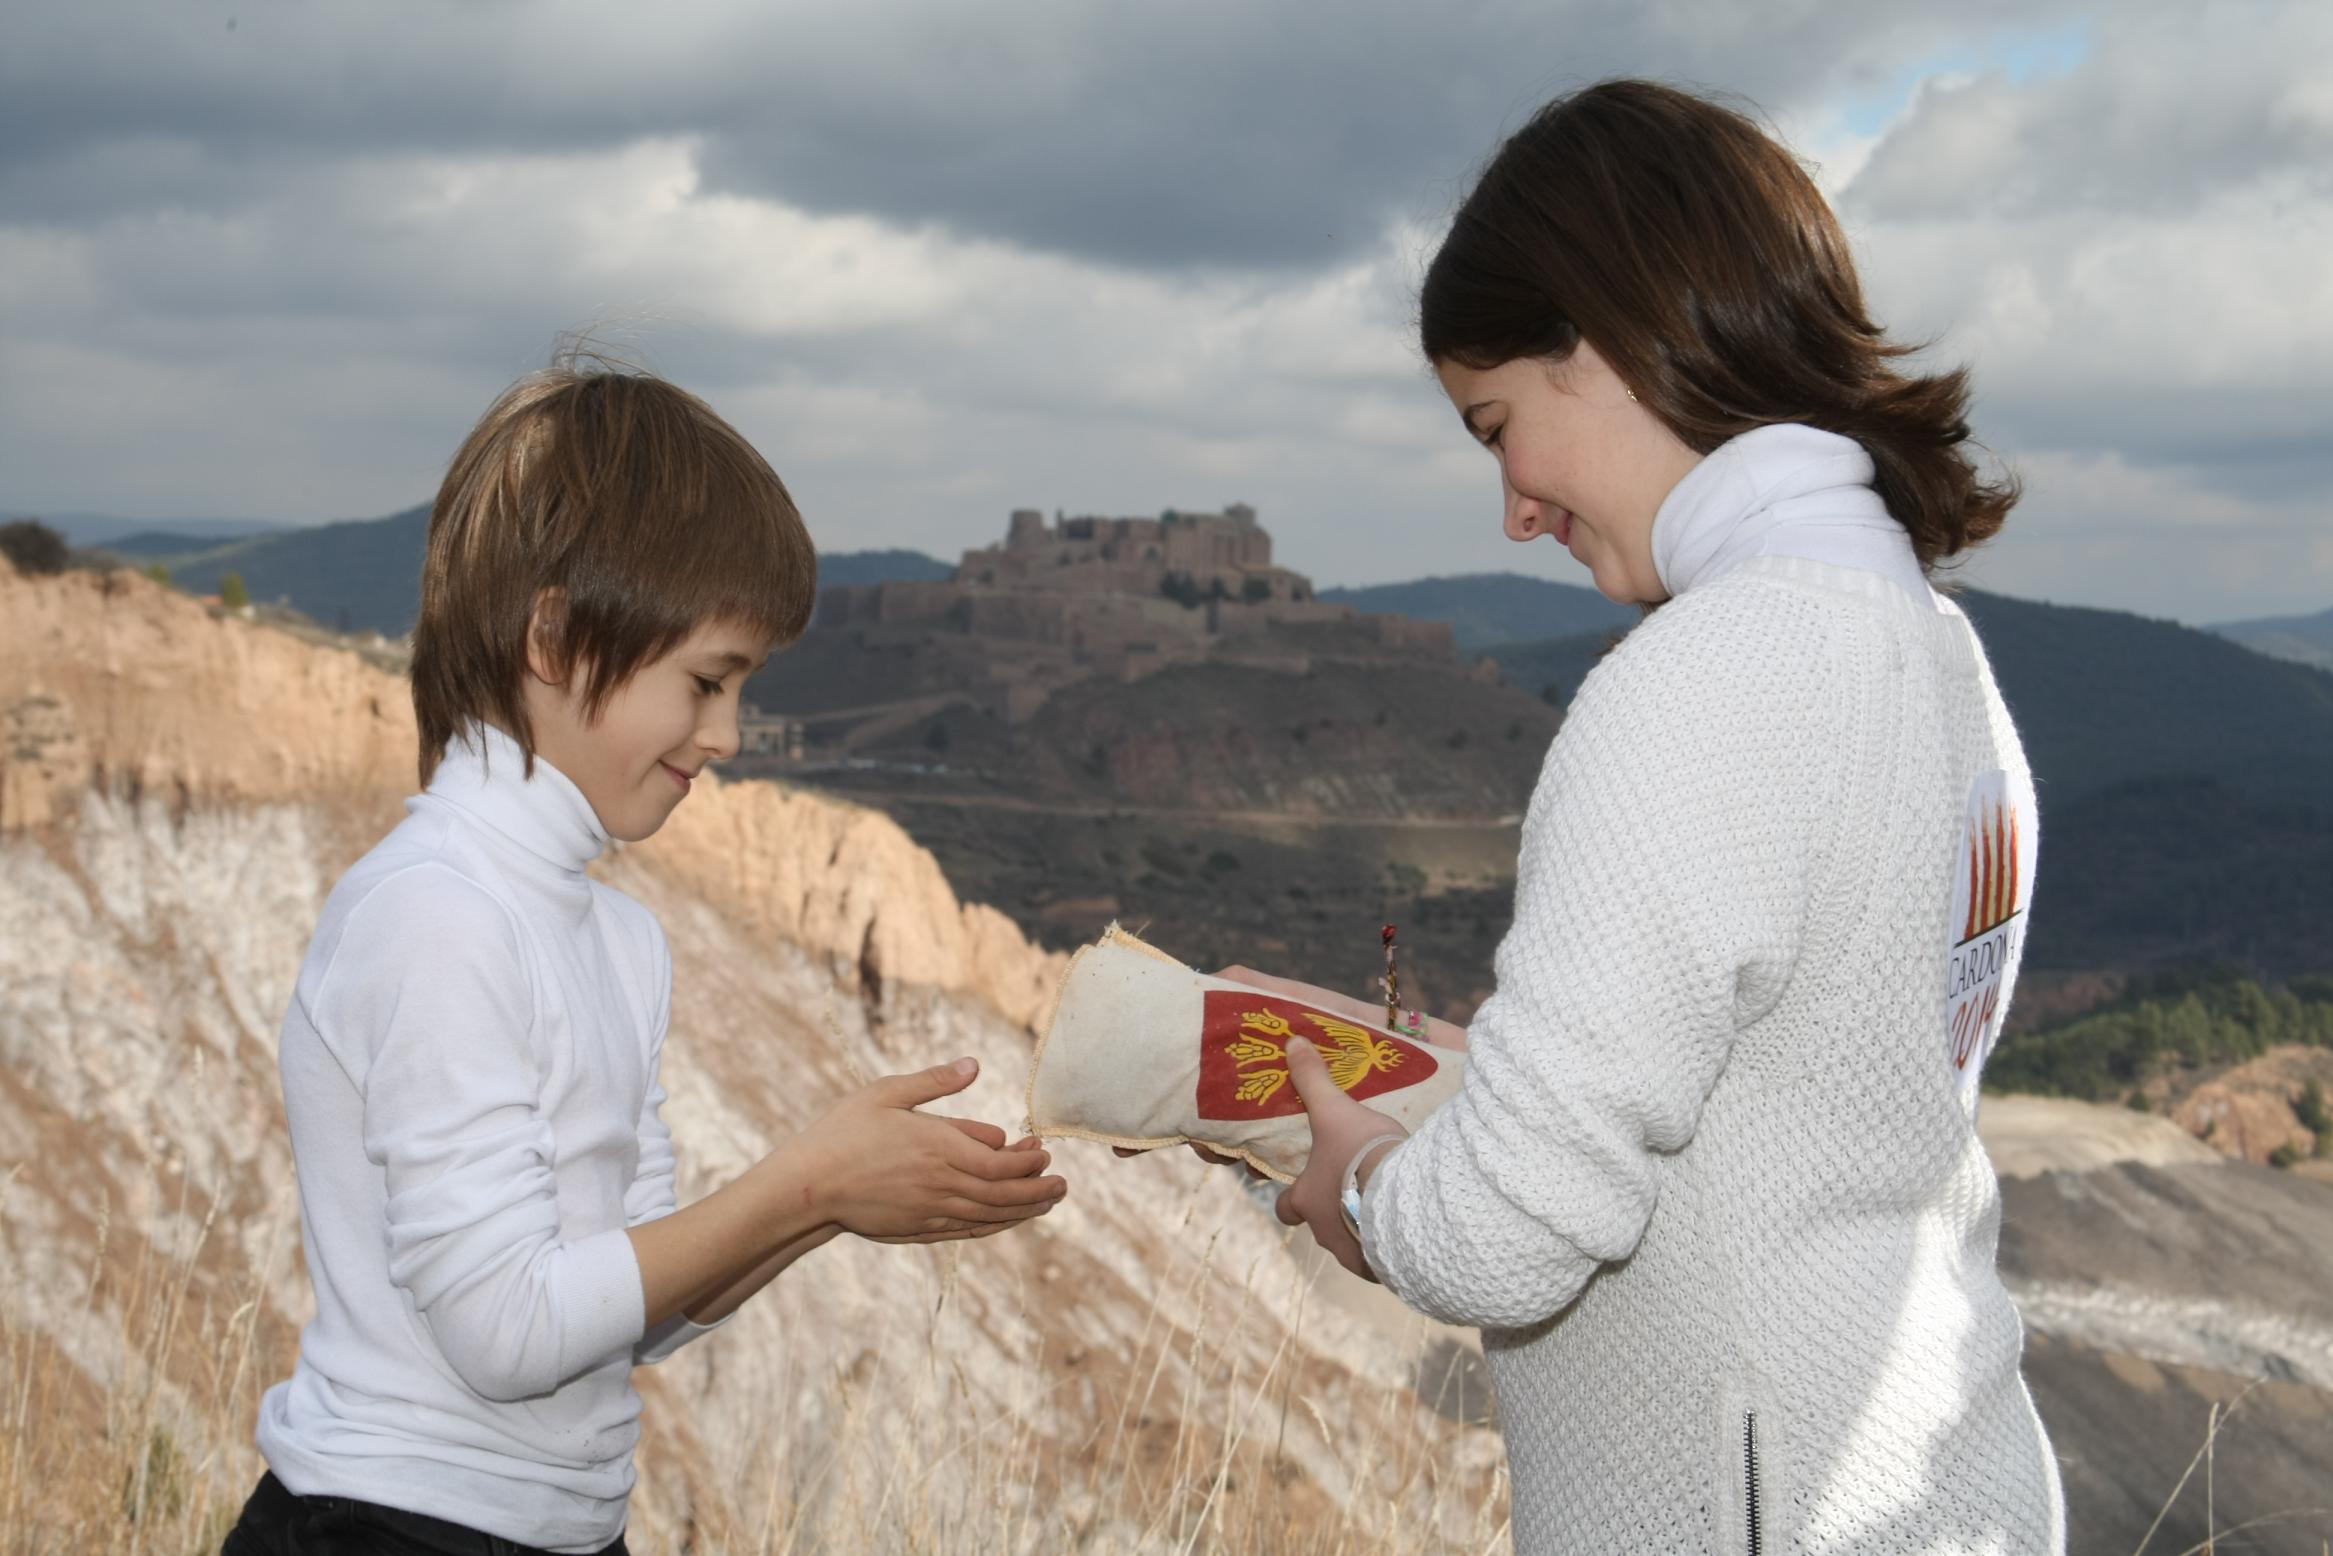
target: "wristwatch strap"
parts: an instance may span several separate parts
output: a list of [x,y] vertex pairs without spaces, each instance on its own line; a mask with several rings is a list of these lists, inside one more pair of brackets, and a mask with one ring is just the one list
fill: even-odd
[[1361,1235],[1359,1217],[1361,1205],[1358,1175],[1361,1168],[1378,1148],[1389,1143],[1397,1144],[1409,1138],[1408,1134],[1389,1132],[1368,1140],[1350,1157],[1344,1174],[1339,1201],[1340,1215],[1347,1230],[1358,1240]]

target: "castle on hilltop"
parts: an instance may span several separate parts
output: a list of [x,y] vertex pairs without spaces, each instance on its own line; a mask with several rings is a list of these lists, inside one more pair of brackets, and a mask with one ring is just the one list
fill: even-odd
[[833,588],[821,594],[815,625],[893,647],[943,637],[972,652],[963,678],[968,693],[1014,723],[1026,718],[1061,685],[1100,674],[1133,681],[1173,665],[1215,659],[1301,673],[1315,658],[1454,657],[1448,625],[1359,613],[1349,605],[1318,601],[1310,578],[1272,562],[1272,539],[1249,504],[1233,503],[1216,513],[1166,512],[1157,517],[1057,516],[1050,524],[1038,509],[1013,510],[1002,543],[969,550],[946,582],[890,582]]
[[1255,603],[1263,600],[1310,601],[1311,581],[1271,562],[1272,541],[1249,504],[1232,503],[1220,513],[1180,513],[1171,509],[1158,517],[1061,517],[1051,526],[1036,509],[1014,510],[1004,544],[966,552],[955,577],[981,586],[1146,596],[1159,594],[1178,578],[1201,596]]

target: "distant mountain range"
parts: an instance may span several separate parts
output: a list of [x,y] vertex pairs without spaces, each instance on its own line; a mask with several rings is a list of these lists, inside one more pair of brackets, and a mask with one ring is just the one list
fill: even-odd
[[854,552],[825,552],[819,556],[819,580],[821,587],[835,587],[894,581],[937,582],[952,579],[956,566],[914,550],[891,549]]
[[[2272,658],[2245,643],[2312,645],[2333,634],[2333,612],[2200,630],[2120,612],[2060,606],[1969,591],[1959,597],[1980,631],[2036,772],[2049,842],[2032,951],[2035,966],[2097,966],[2186,957],[2238,961],[2266,972],[2333,971],[2333,675],[2290,654]],[[426,511],[418,507],[383,519],[253,533],[207,545],[196,526],[128,526],[106,533],[132,561],[165,561],[183,588],[212,593],[225,571],[238,571],[255,600],[283,599],[326,626],[401,634],[413,620]],[[1509,682],[1561,706],[1638,612],[1578,587],[1504,573],[1321,591],[1360,609],[1450,622],[1463,650],[1494,657]],[[920,552],[899,550],[822,556],[822,581],[835,584],[948,577],[950,565]],[[186,550],[165,551],[172,533],[193,535]]]
[[[79,546],[110,551],[141,566],[159,563],[169,568],[174,584],[196,594],[216,593],[226,572],[238,573],[253,600],[284,601],[322,625],[342,631],[374,631],[393,638],[409,630],[418,609],[419,576],[429,514],[426,504],[382,518],[296,528],[270,527],[241,534],[204,534],[200,528],[215,521],[175,521],[171,529],[129,529],[129,521],[91,520],[66,534]],[[953,566],[911,549],[825,554],[820,559],[821,584],[841,585],[897,579],[930,580],[951,577]]]
[[[2036,774],[2045,840],[2030,957],[2038,968],[2084,968],[2188,960],[2233,962],[2273,975],[2333,971],[2333,673],[2249,650],[2225,636],[2120,612],[2044,604],[1971,591],[1957,597],[1977,627]],[[1615,639],[1605,631],[1492,646],[1488,651],[1510,681],[1565,703]],[[1544,608],[1551,616],[1571,602],[1547,583]],[[1527,615],[1528,593],[1509,591]]]
[[7,518],[31,517],[52,527],[76,547],[109,549],[124,553],[188,549],[221,543],[253,534],[284,531],[292,527],[272,521],[210,517],[163,519],[136,519],[88,513],[9,512]]
[[2313,615],[2267,618],[2220,624],[2209,629],[2257,652],[2333,671],[2333,609]]

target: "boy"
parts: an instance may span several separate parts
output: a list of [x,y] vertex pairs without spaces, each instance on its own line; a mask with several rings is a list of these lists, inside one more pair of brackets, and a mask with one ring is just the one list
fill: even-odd
[[994,1127],[914,1112],[970,1082],[973,1060],[877,1081],[843,1100],[732,1183],[679,1213],[657,1070],[669,1012],[670,960],[662,932],[647,910],[583,872],[610,839],[635,841],[656,832],[705,763],[735,753],[743,679],[807,623],[816,559],[788,493],[760,455],[701,401],[651,376],[562,365],[517,384],[489,410],[451,463],[429,525],[412,672],[424,793],[328,898],[283,1027],[280,1060],[317,1306],[292,1377],[263,1398],[257,1440],[270,1467],[225,1543],[225,1556],[324,1550],[620,1552],[640,1404],[628,1375],[707,1332],[796,1259],[841,1230],[888,1242],[983,1236],[1047,1211],[1065,1190],[1032,1139],[1011,1147]]

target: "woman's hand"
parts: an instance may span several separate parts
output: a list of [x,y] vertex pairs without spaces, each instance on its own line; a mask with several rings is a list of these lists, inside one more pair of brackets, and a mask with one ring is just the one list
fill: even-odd
[[[1312,1145],[1305,1172],[1279,1196],[1275,1210],[1285,1225],[1307,1225],[1318,1243],[1352,1274],[1375,1281],[1357,1238],[1345,1227],[1339,1205],[1344,1175],[1355,1153],[1371,1140],[1386,1135],[1407,1136],[1408,1131],[1394,1119],[1351,1098],[1335,1082],[1318,1052],[1307,1040],[1295,1039],[1287,1044],[1290,1078],[1304,1103],[1312,1134]],[[1363,1165],[1362,1184],[1376,1164],[1392,1146],[1379,1145]]]
[[922,1114],[916,1108],[962,1090],[978,1072],[970,1058],[910,1074],[880,1078],[841,1100],[804,1131],[799,1142],[815,1168],[804,1190],[831,1221],[870,1240],[904,1242],[986,1236],[1047,1212],[1067,1193],[1064,1179],[1040,1176],[1050,1157],[1033,1138],[1007,1148],[1003,1131],[978,1121]]
[[[1302,981],[1270,975],[1236,963],[1218,970],[1213,977],[1293,999],[1325,1012],[1339,1014],[1383,1029],[1384,1005],[1337,993]],[[1465,1051],[1467,1044],[1467,1029],[1435,1018],[1427,1018],[1423,1039],[1438,1047]],[[1251,1179],[1262,1180],[1266,1175],[1235,1157],[1223,1156],[1194,1141],[1187,1148],[1211,1165],[1242,1165]],[[1115,1154],[1124,1159],[1148,1153],[1146,1149],[1113,1147]],[[1363,1108],[1373,1118],[1385,1117]],[[1335,1194],[1331,1195],[1331,1211],[1333,1216]]]

